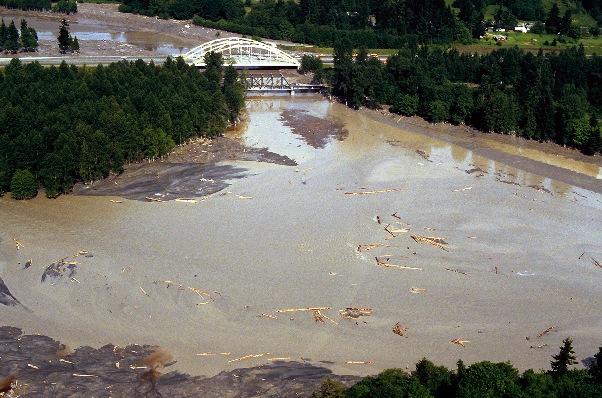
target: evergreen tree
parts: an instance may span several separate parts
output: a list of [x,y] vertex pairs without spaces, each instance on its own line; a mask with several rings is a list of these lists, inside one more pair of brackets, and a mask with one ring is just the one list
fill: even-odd
[[417,377],[421,384],[428,389],[433,397],[440,397],[442,398],[452,396],[451,385],[451,374],[449,370],[442,366],[438,366],[424,358],[416,364],[416,370],[411,373],[411,377]]
[[4,18],[2,18],[2,21],[0,25],[0,50],[3,51],[4,51],[7,38],[7,27],[5,23]]
[[25,19],[21,19],[21,33],[20,40],[21,46],[25,52],[35,51],[38,47],[38,41],[37,32],[33,28],[29,28]]
[[16,53],[19,48],[19,34],[18,30],[15,25],[14,21],[11,20],[11,22],[8,27],[7,32],[6,40],[5,41],[4,46],[6,50],[12,53]]
[[552,373],[556,375],[563,375],[568,373],[568,367],[577,363],[576,357],[572,346],[572,340],[568,337],[563,340],[563,344],[560,349],[560,352],[556,355],[551,356],[555,359],[551,362]]
[[484,15],[483,11],[485,6],[483,0],[455,0],[452,6],[459,8],[458,18],[463,22],[470,31],[473,38],[478,38],[484,33],[485,29],[483,23]]
[[71,42],[71,37],[69,33],[69,25],[67,21],[63,18],[61,22],[58,38],[59,51],[63,54],[70,50]]
[[352,56],[353,50],[351,42],[347,37],[344,37],[335,43],[334,50],[334,56],[333,60],[334,64],[334,73],[332,85],[333,91],[335,94],[340,95],[348,101],[353,97],[353,92],[352,77],[355,67]]
[[560,11],[557,3],[554,3],[547,18],[545,22],[545,28],[547,33],[554,34],[558,33],[561,26],[562,21],[560,15]]
[[71,49],[74,53],[79,54],[80,50],[79,42],[76,36],[72,38],[71,45]]
[[598,352],[594,357],[594,361],[592,364],[589,369],[590,373],[598,384],[602,385],[602,347],[599,347],[599,351]]
[[236,70],[232,65],[228,65],[225,70],[224,79],[223,90],[229,114],[229,119],[230,123],[235,123],[238,121],[240,113],[243,109],[245,104],[244,101],[244,88],[238,78],[238,74]]
[[205,64],[205,76],[209,83],[209,90],[213,92],[219,91],[222,74],[221,69],[223,65],[223,61],[222,54],[218,52],[210,52],[205,54],[204,58]]
[[559,32],[563,34],[568,34],[572,24],[572,12],[570,8],[566,10],[564,15],[561,20],[559,28]]
[[319,388],[312,393],[311,398],[345,398],[344,390],[345,390],[342,384],[329,377],[323,381]]
[[536,134],[533,138],[542,141],[548,141],[554,138],[556,133],[555,128],[554,98],[553,97],[553,72],[547,59],[544,59],[542,55],[538,55],[539,64],[535,81],[533,93],[534,115],[537,128]]

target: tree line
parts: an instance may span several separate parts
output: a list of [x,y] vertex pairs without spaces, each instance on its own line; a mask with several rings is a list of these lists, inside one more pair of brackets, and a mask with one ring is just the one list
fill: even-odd
[[20,51],[27,52],[35,52],[39,46],[37,33],[34,28],[29,28],[25,19],[22,19],[20,25],[20,32],[17,28],[13,19],[7,27],[3,18],[0,27],[0,51],[14,54]]
[[375,109],[387,104],[392,112],[407,116],[417,115],[434,123],[445,122],[470,125],[482,131],[516,135],[540,141],[551,141],[561,145],[575,147],[589,155],[602,151],[601,126],[599,120],[602,110],[602,57],[596,56],[586,57],[583,47],[571,47],[557,54],[534,54],[523,52],[516,47],[500,49],[484,55],[461,53],[454,49],[445,50],[426,46],[406,46],[384,63],[368,55],[365,49],[360,49],[356,56],[349,40],[343,39],[334,46],[334,69],[323,71],[321,62],[306,54],[302,63],[329,81],[333,92],[351,107],[367,106]]
[[0,0],[0,5],[9,8],[25,10],[44,11],[50,11],[68,14],[72,14],[77,13],[77,0],[59,0],[53,4],[50,0]]
[[[165,18],[188,19],[193,18],[193,23],[252,36],[256,36],[328,46],[332,46],[337,38],[345,34],[352,38],[356,46],[364,46],[374,48],[397,48],[407,42],[450,43],[454,41],[469,41],[469,35],[462,23],[456,19],[452,10],[443,0],[405,0],[397,2],[386,2],[367,0],[299,0],[267,0],[243,2],[239,0],[202,0],[198,1],[184,0],[169,1],[165,0],[124,0],[119,10],[150,15],[158,15]],[[399,3],[393,8],[392,3]]]
[[[545,14],[541,0],[456,0],[450,5],[444,0],[257,0],[131,0],[124,0],[119,9],[123,12],[129,12],[164,18],[193,19],[193,23],[246,35],[298,42],[330,47],[344,36],[350,40],[353,47],[382,48],[400,48],[405,44],[433,44],[468,43],[484,34],[485,30],[484,13],[487,5],[497,6],[494,20],[487,23],[498,27],[514,28],[518,18],[541,22],[540,25],[554,34],[559,33],[573,37],[580,37],[581,31],[572,21],[573,10],[569,7],[564,16],[560,18],[558,5],[554,4],[549,16]],[[577,0],[574,8],[599,19],[600,13],[599,3],[591,0]],[[602,20],[598,19],[598,24],[592,32],[599,33]]]
[[456,370],[452,371],[443,366],[438,366],[424,358],[416,364],[415,370],[408,374],[400,369],[388,369],[376,376],[369,376],[362,379],[354,385],[348,388],[329,378],[324,381],[320,387],[313,392],[311,398],[473,398],[477,397],[502,398],[532,398],[536,397],[559,398],[602,398],[602,346],[594,357],[588,369],[568,369],[576,363],[571,339],[564,340],[559,353],[553,356],[552,371],[538,371],[528,370],[521,374],[508,362],[494,363],[487,361],[479,362],[466,367],[462,361],[458,361]]
[[167,154],[177,144],[181,144],[196,136],[217,136],[224,132],[229,123],[236,121],[244,105],[243,88],[233,67],[228,65],[222,73],[222,55],[211,53],[206,56],[207,68],[204,73],[180,59],[169,59],[161,66],[139,60],[134,62],[125,61],[92,68],[80,68],[64,63],[57,67],[44,68],[36,62],[23,65],[19,59],[13,59],[0,74],[0,193],[10,190],[15,198],[26,198],[35,196],[40,186],[44,187],[46,196],[51,197],[68,192],[77,180],[89,183],[122,171],[125,163],[157,158]]

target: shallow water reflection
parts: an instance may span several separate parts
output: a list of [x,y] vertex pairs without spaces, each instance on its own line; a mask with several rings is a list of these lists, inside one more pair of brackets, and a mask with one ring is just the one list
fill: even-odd
[[[160,34],[154,34],[150,36],[147,34],[141,34],[141,32],[126,32],[114,33],[95,31],[77,31],[75,30],[71,32],[72,37],[77,37],[78,41],[114,41],[142,47],[146,50],[156,52],[165,55],[180,55],[184,54],[190,50],[188,46],[173,44],[177,40],[172,37],[164,36]],[[49,41],[56,40],[57,36],[56,32],[45,31],[37,32],[39,40],[45,40]]]

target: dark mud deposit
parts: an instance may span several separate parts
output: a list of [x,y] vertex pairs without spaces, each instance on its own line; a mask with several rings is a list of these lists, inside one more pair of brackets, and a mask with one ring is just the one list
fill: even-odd
[[293,166],[297,163],[286,157],[271,152],[263,148],[249,148],[241,144],[238,140],[226,137],[218,137],[212,140],[199,139],[176,149],[165,158],[152,162],[143,162],[126,166],[123,173],[94,183],[90,185],[79,184],[74,187],[73,193],[79,195],[108,196],[117,196],[134,200],[144,200],[148,197],[165,201],[174,199],[207,196],[223,190],[229,186],[228,180],[243,178],[247,175],[247,169],[225,164],[215,164],[221,161],[234,160],[265,162]]
[[304,111],[292,110],[287,110],[282,113],[283,124],[290,127],[294,133],[298,134],[305,140],[307,144],[314,148],[319,149],[324,148],[331,139],[336,139],[340,141],[344,140],[348,136],[348,132],[344,129],[342,124],[339,124],[313,116]]
[[174,362],[170,354],[156,347],[133,345],[125,347],[106,345],[98,349],[83,346],[72,352],[64,345],[46,336],[36,335],[23,335],[21,329],[5,326],[0,328],[0,394],[11,392],[20,397],[163,397],[171,396],[211,397],[308,397],[328,375],[349,386],[357,381],[358,377],[332,375],[331,371],[325,368],[297,362],[276,362],[269,365],[224,372],[210,378],[198,376],[194,377],[178,372],[165,372]]
[[9,289],[4,282],[2,278],[0,278],[0,304],[7,306],[16,306],[21,304],[17,298],[11,294],[11,293]]
[[91,185],[79,185],[75,187],[73,193],[81,195],[108,196],[117,196],[135,200],[144,200],[148,197],[164,200],[168,200],[185,197],[196,197],[208,195],[220,191],[229,185],[226,180],[244,177],[246,169],[225,165],[209,165],[174,163],[157,163],[140,163],[128,168],[122,175],[96,182]]

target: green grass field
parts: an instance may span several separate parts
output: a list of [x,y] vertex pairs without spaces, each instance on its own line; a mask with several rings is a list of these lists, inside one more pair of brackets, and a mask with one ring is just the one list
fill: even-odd
[[[502,42],[501,47],[511,46],[517,46],[525,51],[536,52],[541,48],[545,51],[559,51],[564,48],[571,46],[576,46],[583,45],[587,55],[597,54],[602,56],[602,37],[596,38],[592,37],[575,40],[569,38],[561,39],[552,34],[543,34],[539,35],[535,34],[516,32],[503,32],[502,35],[507,36],[507,41]],[[479,49],[483,47],[491,47],[491,50],[500,47],[492,38],[485,38],[472,45],[462,46],[467,52],[471,48],[475,48],[475,51],[480,52]],[[556,38],[556,46],[551,45]],[[560,42],[560,40],[565,40],[565,42]]]
[[[505,32],[500,33],[507,37],[507,41],[502,42],[499,46],[492,38],[486,39],[482,39],[470,45],[453,45],[448,47],[456,47],[460,52],[481,53],[487,53],[503,47],[507,47],[518,46],[521,50],[537,53],[540,48],[545,52],[557,52],[569,46],[578,46],[582,44],[587,55],[597,54],[602,57],[602,36],[595,38],[585,38],[578,40],[567,39],[564,43],[558,42],[558,38],[554,35],[548,34],[535,35],[535,34],[516,32]],[[280,46],[282,49],[315,54],[333,54],[333,48],[308,46]],[[375,53],[381,55],[392,55],[397,53],[397,49],[368,49],[369,54]],[[551,43],[557,38],[557,45],[552,47]],[[548,45],[544,45],[547,40]]]

